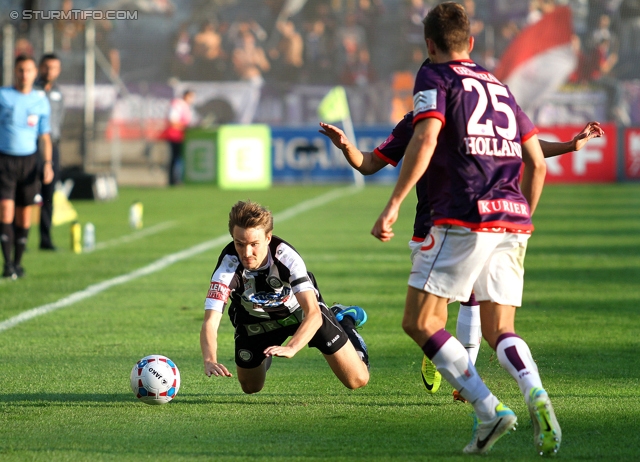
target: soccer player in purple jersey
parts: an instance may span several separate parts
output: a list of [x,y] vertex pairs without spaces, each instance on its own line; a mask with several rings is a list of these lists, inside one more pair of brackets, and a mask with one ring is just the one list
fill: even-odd
[[[328,137],[337,148],[341,150],[350,165],[364,175],[372,175],[388,165],[397,166],[403,157],[413,133],[413,112],[411,111],[397,124],[385,141],[370,152],[361,152],[347,137],[342,130],[335,126],[321,122],[319,132]],[[470,300],[461,302],[456,325],[456,336],[468,352],[471,361],[475,364],[479,351],[481,340],[481,332],[480,309],[472,293]],[[411,261],[419,250],[432,225],[426,189],[426,178],[424,175],[415,186],[419,201],[416,207],[413,236],[409,242],[411,250]],[[564,142],[539,141],[545,158],[557,156],[582,149],[590,139],[602,136],[604,132],[597,121],[591,121],[572,140]],[[425,355],[422,367],[422,379],[428,392],[433,394],[438,390],[441,378],[432,362]],[[454,399],[464,401],[457,390],[453,390]]]
[[[521,305],[526,244],[532,230],[531,215],[538,203],[547,169],[534,126],[520,110],[509,90],[491,74],[468,58],[473,45],[467,14],[461,5],[448,1],[433,8],[424,20],[425,39],[431,64],[419,69],[414,88],[414,132],[407,148],[398,180],[391,197],[372,230],[372,235],[385,242],[393,237],[392,225],[396,221],[402,201],[426,172],[426,186],[434,224],[413,262],[402,325],[405,331],[422,349],[445,379],[473,405],[475,420],[472,440],[463,450],[467,453],[486,453],[501,436],[515,427],[517,418],[514,412],[498,400],[480,378],[463,345],[445,330],[448,299],[467,300],[473,290],[480,303],[483,336],[496,351],[499,362],[514,378],[522,391],[534,425],[534,445],[539,454],[554,454],[560,447],[561,430],[528,346],[515,332],[515,307]],[[519,183],[522,162],[525,166],[521,187]]]

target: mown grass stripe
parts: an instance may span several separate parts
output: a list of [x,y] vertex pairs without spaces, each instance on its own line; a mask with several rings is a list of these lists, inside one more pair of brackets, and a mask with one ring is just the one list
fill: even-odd
[[140,231],[109,240],[97,243],[92,251],[102,250],[102,249],[115,246],[126,243],[129,243],[171,228],[178,224],[174,221],[170,221],[166,222],[160,223]]
[[[159,271],[173,264],[229,242],[229,236],[225,234],[187,249],[165,256],[146,266],[126,274],[91,285],[83,290],[74,293],[55,302],[27,310],[0,323],[0,332],[5,331],[19,324],[37,317],[71,305],[96,295],[112,287],[126,283],[136,279]],[[319,207],[345,196],[359,192],[363,188],[347,187],[334,190],[312,199],[302,202],[274,215],[274,221],[280,223],[312,209]]]

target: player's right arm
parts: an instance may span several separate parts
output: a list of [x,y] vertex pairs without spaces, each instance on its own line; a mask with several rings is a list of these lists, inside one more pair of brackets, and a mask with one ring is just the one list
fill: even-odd
[[397,219],[400,206],[402,202],[426,171],[437,144],[437,139],[443,124],[441,119],[434,117],[430,117],[418,121],[414,129],[413,135],[406,149],[404,159],[394,191],[385,208],[375,224],[371,232],[375,237],[384,242],[389,240],[394,236],[392,226]]
[[200,335],[200,341],[206,375],[225,376],[231,377],[232,375],[223,364],[219,363],[217,359],[217,341],[218,331],[223,314],[231,293],[235,288],[235,272],[239,264],[239,260],[233,248],[232,242],[222,251],[211,279],[208,293],[204,302],[205,313]]
[[345,158],[352,167],[364,175],[370,175],[376,173],[388,164],[372,152],[362,152],[354,145],[349,140],[342,130],[335,126],[321,122],[319,123],[322,128],[319,132],[328,137],[337,148],[341,150]]
[[200,334],[200,343],[203,357],[205,374],[210,377],[211,375],[232,377],[232,375],[224,365],[218,362],[217,357],[217,335],[223,313],[218,311],[209,309],[205,310],[204,319]]

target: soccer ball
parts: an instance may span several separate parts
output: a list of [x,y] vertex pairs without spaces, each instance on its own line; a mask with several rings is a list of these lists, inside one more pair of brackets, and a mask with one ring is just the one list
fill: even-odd
[[180,385],[180,373],[175,363],[165,356],[159,355],[150,355],[143,358],[134,365],[130,377],[130,381],[132,390],[136,397],[146,404],[155,405],[164,404],[170,401],[177,395]]

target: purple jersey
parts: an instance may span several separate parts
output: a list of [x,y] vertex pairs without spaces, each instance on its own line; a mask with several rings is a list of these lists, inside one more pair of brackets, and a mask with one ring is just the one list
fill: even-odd
[[516,103],[508,88],[486,70],[469,60],[462,60],[445,63],[423,65],[417,75],[414,90],[413,125],[426,118],[438,118],[443,124],[432,159],[425,175],[428,196],[434,224],[451,224],[475,229],[506,228],[511,231],[533,231],[529,206],[520,189],[519,180],[522,163],[522,143],[538,131]]
[[[403,157],[407,146],[413,134],[413,113],[409,112],[403,118],[394,128],[392,132],[387,139],[374,150],[374,154],[387,163],[395,167]],[[414,231],[412,240],[416,241],[420,241],[424,240],[433,224],[431,219],[430,208],[427,196],[426,179],[424,175],[418,182],[416,186],[416,191],[418,198],[418,202],[416,206],[416,214],[414,224]]]

